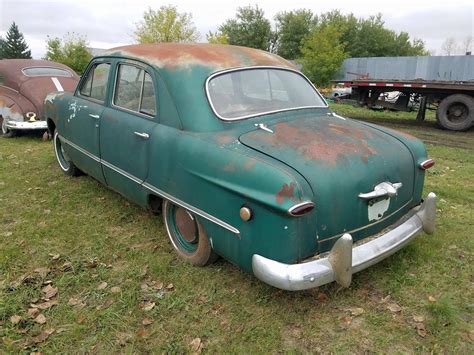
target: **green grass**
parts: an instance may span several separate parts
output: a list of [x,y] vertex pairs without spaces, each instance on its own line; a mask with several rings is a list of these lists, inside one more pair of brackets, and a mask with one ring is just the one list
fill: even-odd
[[[110,352],[192,352],[191,341],[200,337],[204,352],[214,353],[313,352],[432,352],[468,353],[473,351],[472,335],[474,282],[474,156],[471,150],[429,144],[427,149],[437,164],[427,175],[425,191],[435,191],[439,196],[437,232],[432,236],[422,235],[406,248],[383,262],[354,276],[354,282],[348,290],[333,284],[303,292],[292,293],[280,291],[262,283],[223,260],[207,268],[192,267],[178,259],[166,237],[160,218],[142,210],[89,177],[70,178],[62,174],[54,158],[52,144],[35,137],[25,137],[0,140],[0,352],[39,351],[46,353]],[[26,314],[30,304],[41,295],[46,280],[58,288],[57,305],[43,311],[47,323],[39,325]],[[415,329],[414,316],[423,316],[427,334],[422,338]],[[56,330],[44,342],[32,343],[34,337],[48,329]],[[145,289],[144,283],[152,287],[154,283],[173,284],[173,290]],[[50,273],[43,277],[33,270],[42,267],[50,268]],[[350,308],[364,309],[363,314],[350,318]],[[387,307],[395,302],[401,307],[401,312],[392,312]],[[154,302],[155,306],[148,312],[142,309],[145,302]],[[9,320],[14,314],[23,319],[16,325]],[[71,298],[77,299],[83,305],[67,305]],[[141,323],[146,317],[154,323],[145,326]],[[107,282],[106,289],[97,289],[101,282]],[[472,138],[472,132],[467,132],[467,142]],[[114,294],[112,287],[121,288]],[[439,135],[451,135],[440,130]]]

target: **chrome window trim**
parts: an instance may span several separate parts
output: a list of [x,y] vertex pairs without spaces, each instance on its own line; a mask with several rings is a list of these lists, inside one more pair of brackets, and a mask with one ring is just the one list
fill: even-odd
[[[212,74],[206,79],[205,86],[206,96],[212,110],[215,115],[220,119],[227,122],[239,121],[242,120],[255,117],[272,114],[280,112],[291,111],[310,108],[328,108],[327,102],[310,80],[301,72],[297,70],[285,67],[273,66],[249,66],[247,67],[241,67],[229,69],[224,70],[216,72]],[[254,69],[271,69],[282,70],[291,72],[295,73],[300,76],[307,81],[325,105],[321,106],[304,106],[268,111],[260,113],[242,116],[234,118],[227,118],[220,115],[216,110],[212,102],[211,97],[209,93],[209,84],[212,79],[218,76],[237,71],[253,70]]]
[[[148,119],[155,119],[158,114],[153,115],[149,114],[139,111],[135,111],[115,104],[115,95],[116,91],[119,68],[121,65],[125,65],[134,66],[144,71],[142,85],[140,93],[139,110],[140,110],[142,101],[141,103],[144,84],[145,74],[146,72],[152,79],[155,96],[155,105],[156,107],[157,90],[153,78],[149,72],[144,67],[134,63],[123,62],[119,62],[116,66],[115,71],[115,76],[113,86],[111,101],[111,107],[117,109],[127,112],[135,114]],[[157,107],[154,108],[158,111]]]
[[231,225],[211,215],[206,212],[187,203],[173,196],[138,178],[109,163],[71,142],[59,134],[60,140],[74,148],[85,155],[135,182],[165,199],[174,203],[222,227],[239,236],[240,236],[240,231]]
[[[77,95],[75,93],[75,96],[79,97],[92,102],[99,104],[106,105],[108,91],[110,71],[112,68],[112,61],[97,61],[92,64],[90,68],[85,74],[85,76],[83,75],[84,79],[79,82],[76,89]],[[91,70],[95,70],[95,66],[96,67],[102,64],[109,64],[110,68],[109,67],[109,72],[107,80],[106,89],[106,94],[103,101],[96,98],[82,94],[81,91],[83,86],[87,80],[88,75],[90,74]],[[92,78],[91,87],[91,93],[92,91],[92,87],[94,80],[94,78]]]
[[[21,69],[22,74],[27,77],[52,77],[56,76],[63,77],[68,77],[72,78],[74,76],[69,70],[62,68],[51,66],[29,66]],[[60,75],[53,75],[49,74],[45,75],[29,75],[24,72],[25,69],[34,69],[37,68],[48,68],[53,69],[62,70],[68,73],[69,75],[70,76]]]

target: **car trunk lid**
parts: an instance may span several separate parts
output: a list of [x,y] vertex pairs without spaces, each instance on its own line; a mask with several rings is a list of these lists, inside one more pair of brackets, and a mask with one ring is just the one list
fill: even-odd
[[43,104],[44,100],[48,94],[54,91],[74,91],[77,84],[77,82],[74,78],[66,77],[61,77],[39,76],[31,78],[23,83],[20,88],[19,92],[30,100],[36,109],[36,114],[38,119],[43,119]]
[[[316,224],[318,229],[316,238],[320,243],[346,232],[353,232],[355,239],[363,238],[365,229],[379,222],[381,230],[386,226],[384,222],[390,216],[406,208],[411,201],[414,185],[414,161],[409,149],[401,142],[392,136],[354,121],[339,117],[325,116],[307,116],[291,121],[282,121],[262,127],[267,129],[258,129],[242,134],[239,139],[242,144],[281,161],[299,172],[307,181],[313,190],[316,207],[312,214],[317,220]],[[375,187],[383,182],[402,183],[397,195],[389,198],[363,199],[358,194],[373,191]],[[375,228],[370,228],[371,233]]]

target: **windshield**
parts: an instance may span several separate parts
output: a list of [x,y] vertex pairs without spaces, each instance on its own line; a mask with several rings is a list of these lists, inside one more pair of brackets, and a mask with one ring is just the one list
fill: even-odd
[[232,71],[214,76],[208,82],[208,94],[211,105],[218,116],[226,120],[236,120],[260,115],[273,112],[308,107],[325,107],[326,104],[319,94],[305,77],[294,71],[274,68],[256,68]]
[[32,77],[37,76],[54,76],[71,77],[72,75],[69,71],[62,69],[50,67],[32,67],[28,68],[24,68],[22,71],[24,75]]

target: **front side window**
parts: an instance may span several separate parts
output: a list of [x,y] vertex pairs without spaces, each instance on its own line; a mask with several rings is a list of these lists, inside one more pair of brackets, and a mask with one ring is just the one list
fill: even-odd
[[152,79],[149,73],[137,66],[123,64],[119,66],[114,97],[114,105],[129,110],[153,116],[156,114],[156,103],[155,92]]
[[326,107],[325,102],[311,84],[301,75],[293,71],[275,68],[257,68],[237,70],[220,74],[210,79],[207,87],[210,102],[214,110],[223,120],[236,120],[264,114],[276,111],[281,111],[307,107]]
[[80,90],[80,94],[102,102],[105,101],[107,85],[110,68],[110,63],[102,63],[94,66],[88,73],[88,75],[82,86]]

